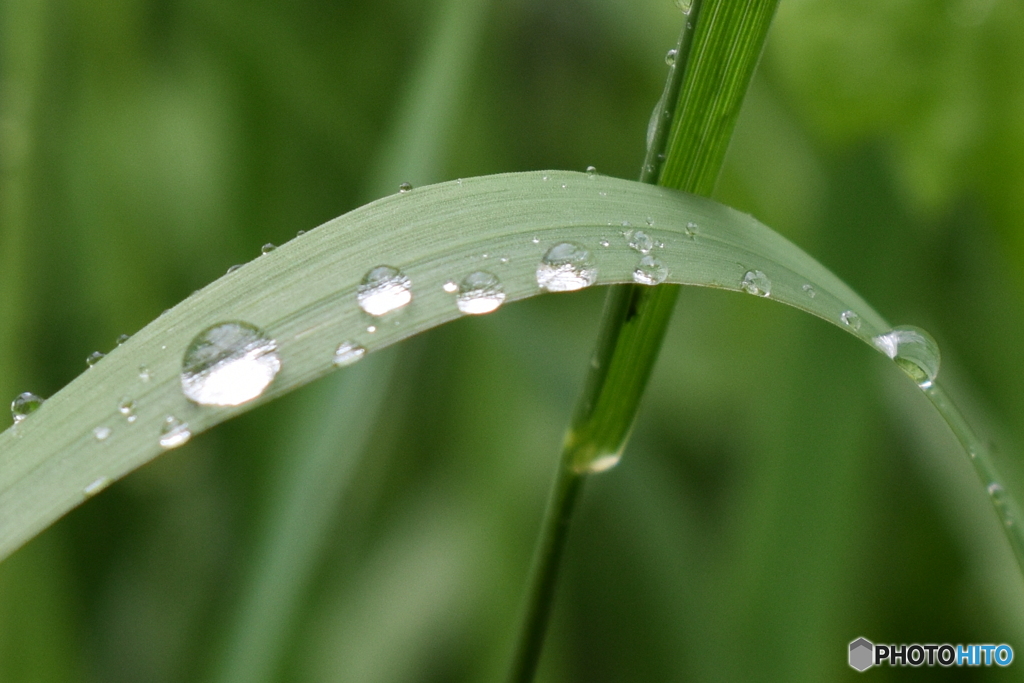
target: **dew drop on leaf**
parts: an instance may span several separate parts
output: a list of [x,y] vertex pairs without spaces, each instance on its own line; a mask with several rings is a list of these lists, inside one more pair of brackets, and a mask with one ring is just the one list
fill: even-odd
[[671,66],[675,65],[676,59],[678,54],[677,50],[673,48],[668,51],[665,58],[665,61],[667,65]]
[[919,328],[911,326],[899,326],[886,333],[873,338],[873,345],[891,359],[921,387],[926,389],[932,386],[939,372],[940,354],[938,345],[929,333]]
[[638,284],[651,285],[651,286],[663,283],[667,278],[669,274],[667,267],[658,259],[649,255],[645,255],[640,260],[632,275],[634,282]]
[[124,416],[128,423],[134,423],[137,418],[135,411],[135,402],[129,397],[123,397],[118,405],[118,410],[121,415]]
[[564,242],[556,245],[547,251],[536,271],[536,281],[541,288],[551,292],[575,291],[592,285],[597,279],[597,269],[591,254],[587,249],[575,243]]
[[159,443],[163,448],[168,449],[174,448],[183,445],[190,439],[192,435],[187,422],[183,422],[171,415],[167,415],[161,427]]
[[412,183],[404,182],[399,185],[399,193],[407,193],[413,189]]
[[44,399],[30,392],[23,392],[16,397],[11,405],[12,416],[15,424],[22,422],[28,415],[34,412],[44,403]]
[[651,250],[655,247],[655,243],[653,239],[643,231],[638,230],[630,234],[629,241],[629,246],[642,254],[649,254]]
[[462,313],[476,315],[490,313],[497,309],[504,301],[506,297],[503,287],[498,277],[485,271],[476,271],[465,277],[459,285],[456,305]]
[[84,488],[83,493],[86,498],[90,498],[96,495],[109,486],[112,482],[111,478],[105,476],[98,478]]
[[98,426],[93,429],[93,434],[96,441],[102,442],[106,440],[112,434],[112,430],[106,426]]
[[366,349],[362,346],[351,341],[345,341],[338,346],[334,354],[333,360],[333,364],[338,367],[347,367],[361,360],[366,355]]
[[199,405],[226,406],[237,406],[252,400],[261,395],[282,367],[276,342],[255,326],[247,322],[231,321],[214,325],[197,334],[186,351],[182,362],[181,385],[185,397]]
[[265,255],[275,250],[277,246],[272,243],[268,243],[263,245],[261,249],[261,253]]
[[757,296],[766,297],[770,296],[772,283],[765,273],[759,270],[750,270],[745,273],[740,285],[744,292]]
[[842,313],[840,317],[842,323],[854,331],[859,330],[861,326],[861,319],[859,315],[851,310],[847,310]]
[[106,357],[104,353],[97,351],[89,355],[86,360],[87,365],[91,368],[103,358]]
[[386,265],[380,265],[367,272],[357,289],[357,304],[367,313],[374,316],[381,316],[405,306],[412,300],[410,279],[397,269]]

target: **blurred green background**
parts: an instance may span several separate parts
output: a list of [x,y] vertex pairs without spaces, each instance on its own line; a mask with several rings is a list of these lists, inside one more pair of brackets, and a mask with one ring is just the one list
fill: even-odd
[[[646,128],[682,18],[671,0],[509,0],[294,2],[211,0],[1,0],[0,16],[0,396],[51,395],[83,370],[90,351],[105,350],[234,265],[398,186],[504,171],[595,166],[604,174],[637,177]],[[25,681],[494,681],[503,677],[541,513],[564,429],[595,336],[603,291],[538,298],[441,328],[193,439],[81,506],[0,566],[0,681]],[[1024,657],[1024,585],[984,493],[964,457],[912,384],[887,360],[824,322],[752,296],[685,290],[632,440],[619,467],[589,481],[573,533],[540,675],[541,681],[840,680],[858,675],[846,665],[847,644],[860,635],[876,642],[1010,643]],[[756,216],[821,260],[894,322],[927,327],[944,349],[943,376],[989,436],[1019,496],[1024,424],[1024,6],[1015,0],[883,0],[873,5],[816,0],[783,0],[715,196]],[[315,530],[308,551],[267,570],[267,538],[290,503],[285,482],[304,460],[311,438],[340,424],[355,402],[363,438],[338,438],[347,473],[304,527]],[[875,669],[874,678],[1023,678],[1018,661],[1008,669]],[[284,606],[270,607],[256,585],[269,586]]]

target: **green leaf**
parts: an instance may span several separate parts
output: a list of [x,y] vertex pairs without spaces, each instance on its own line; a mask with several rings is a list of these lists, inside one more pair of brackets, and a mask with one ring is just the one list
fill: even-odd
[[[353,342],[373,351],[461,316],[454,297],[443,285],[483,270],[499,277],[509,302],[540,294],[535,272],[548,248],[569,241],[590,250],[597,268],[596,284],[630,283],[642,256],[629,242],[645,247],[642,231],[653,243],[651,254],[669,270],[668,282],[742,291],[746,274],[760,270],[770,281],[770,298],[806,310],[869,342],[890,326],[849,287],[793,244],[751,217],[708,199],[640,183],[572,172],[550,171],[489,176],[444,183],[386,197],[333,220],[221,278],[168,311],[48,400],[40,409],[0,436],[0,557],[7,555],[89,495],[160,454],[159,432],[168,415],[188,424],[192,435],[332,371],[334,351],[341,342]],[[180,380],[183,354],[198,331],[225,320],[247,320],[275,338],[283,367],[261,398],[241,406],[221,408],[195,405],[184,398]],[[366,271],[384,264],[400,268],[411,282],[412,303],[393,313],[373,318],[357,306],[356,289]],[[129,423],[117,407],[125,397],[135,401],[135,420]],[[844,312],[855,311],[861,323],[857,329],[842,322]],[[94,429],[110,428],[109,437],[98,441]]]

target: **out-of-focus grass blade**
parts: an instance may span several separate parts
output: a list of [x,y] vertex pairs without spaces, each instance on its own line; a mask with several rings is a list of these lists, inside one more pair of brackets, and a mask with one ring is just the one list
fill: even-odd
[[[589,250],[599,285],[631,282],[644,257],[657,259],[668,272],[667,282],[758,292],[821,317],[868,342],[891,329],[884,319],[838,278],[797,247],[750,216],[707,199],[668,189],[589,174],[551,171],[488,176],[438,184],[383,198],[331,221],[223,277],[172,308],[59,392],[36,412],[0,436],[0,551],[4,557],[92,492],[160,454],[159,433],[167,415],[187,423],[194,434],[332,371],[335,348],[348,341],[372,351],[461,316],[453,293],[444,286],[479,270],[499,277],[508,303],[541,293],[536,272],[549,248],[568,241]],[[225,320],[244,320],[263,328],[277,343],[283,368],[263,396],[243,406],[224,408],[201,407],[185,399],[180,387],[181,357],[197,332]],[[412,302],[389,315],[374,318],[361,310],[355,296],[364,273],[381,264],[400,268],[411,282]],[[117,408],[125,396],[134,400],[136,420],[129,424]],[[110,435],[98,441],[94,429],[108,427]]]

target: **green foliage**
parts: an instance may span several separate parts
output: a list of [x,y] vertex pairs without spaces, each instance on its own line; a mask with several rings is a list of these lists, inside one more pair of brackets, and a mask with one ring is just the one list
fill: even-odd
[[[505,171],[596,166],[608,176],[636,177],[644,132],[680,18],[671,2],[508,3],[483,19],[467,87],[453,92],[450,141],[430,157],[432,171],[390,170],[383,150],[394,149],[418,65],[431,50],[434,3],[339,3],[333,6],[217,3],[31,3],[1,4],[0,395],[54,394],[84,370],[84,360],[260,251],[398,186]],[[544,680],[833,679],[848,675],[844,644],[858,635],[888,641],[1017,642],[1024,633],[1024,594],[1005,540],[968,464],[916,389],[885,359],[810,317],[747,296],[686,289],[624,462],[586,490],[541,675]],[[1002,468],[1018,483],[1016,436],[1024,432],[1021,370],[1022,174],[1020,8],[1010,1],[887,4],[870,12],[825,1],[783,3],[731,145],[716,198],[752,213],[816,256],[895,322],[919,324],[936,334],[944,352],[943,378],[972,398],[971,413],[993,416]],[[367,446],[350,462],[343,496],[324,502],[316,519],[297,518],[326,531],[292,554],[305,578],[275,639],[270,675],[281,680],[495,680],[503,671],[543,498],[594,336],[602,293],[539,297],[414,338],[367,376],[384,394],[379,414],[360,423]],[[326,405],[357,401],[339,389],[358,366],[223,425],[108,488],[0,565],[0,680],[177,681],[213,678],[258,574],[266,529],[283,528],[281,498],[310,452],[355,447]],[[296,569],[267,562],[283,577]]]

